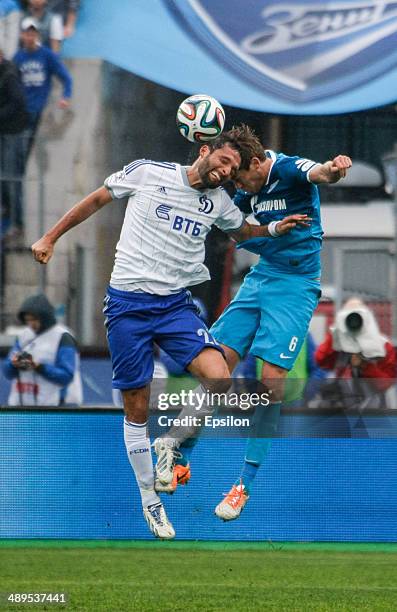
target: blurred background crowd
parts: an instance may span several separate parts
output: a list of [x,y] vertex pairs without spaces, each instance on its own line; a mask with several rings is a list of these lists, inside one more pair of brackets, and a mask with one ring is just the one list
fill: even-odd
[[14,0],[7,0],[1,2],[0,11],[0,128],[1,146],[0,150],[1,192],[1,226],[0,230],[3,244],[8,242],[15,243],[23,240],[24,219],[23,206],[23,180],[27,161],[41,116],[48,102],[52,85],[52,76],[57,77],[64,87],[58,105],[65,110],[69,105],[72,92],[72,77],[59,56],[63,40],[73,35],[78,11],[78,2],[74,0],[29,0],[18,3]]

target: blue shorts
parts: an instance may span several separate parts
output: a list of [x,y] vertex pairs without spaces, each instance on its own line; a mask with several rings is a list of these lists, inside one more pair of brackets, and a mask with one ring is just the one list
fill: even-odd
[[121,291],[109,287],[104,302],[105,323],[113,369],[113,387],[120,390],[143,387],[152,380],[154,368],[154,342],[167,353],[184,369],[204,348],[208,347],[223,351],[212,337],[203,321],[199,316],[197,308],[192,300],[190,292],[185,290],[168,296],[161,296],[144,293]]
[[266,361],[284,368],[288,370],[292,369],[307,334],[311,318],[321,295],[319,280],[297,275],[269,272],[259,263],[246,277],[236,296],[209,331],[218,342],[234,349],[243,358],[248,351]]

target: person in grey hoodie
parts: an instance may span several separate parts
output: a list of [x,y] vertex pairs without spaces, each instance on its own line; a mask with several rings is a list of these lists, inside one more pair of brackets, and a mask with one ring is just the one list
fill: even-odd
[[12,381],[11,389],[7,405],[31,405],[35,406],[72,404],[77,405],[82,404],[82,388],[79,361],[79,355],[75,340],[69,330],[64,326],[57,323],[53,307],[44,294],[40,294],[28,298],[22,305],[18,313],[19,320],[26,326],[18,336],[15,343],[3,365],[4,375]]

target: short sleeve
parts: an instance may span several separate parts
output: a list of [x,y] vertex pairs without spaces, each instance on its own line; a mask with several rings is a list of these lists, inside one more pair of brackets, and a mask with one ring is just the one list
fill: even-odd
[[318,165],[318,162],[305,158],[295,157],[286,158],[285,163],[287,174],[298,182],[305,184],[310,183],[310,173],[313,168]]
[[49,35],[50,38],[58,41],[62,41],[63,39],[63,20],[61,15],[55,14],[54,14],[51,20]]
[[221,210],[219,215],[214,224],[223,231],[227,232],[234,231],[240,229],[243,224],[245,220],[243,213],[239,209],[233,202],[225,191],[222,190],[222,201]]
[[114,199],[118,199],[131,196],[144,184],[145,174],[147,166],[147,162],[144,160],[138,160],[126,166],[121,170],[109,176],[104,182],[105,187],[107,188]]

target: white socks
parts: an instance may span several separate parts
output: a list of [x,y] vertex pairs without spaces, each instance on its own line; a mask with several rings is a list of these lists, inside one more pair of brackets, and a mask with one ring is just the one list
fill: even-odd
[[141,495],[143,508],[156,503],[160,503],[160,499],[154,489],[154,479],[153,466],[150,443],[147,433],[147,423],[143,424],[137,424],[130,422],[125,417],[124,422],[124,439],[127,452],[130,463],[134,472]]

